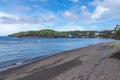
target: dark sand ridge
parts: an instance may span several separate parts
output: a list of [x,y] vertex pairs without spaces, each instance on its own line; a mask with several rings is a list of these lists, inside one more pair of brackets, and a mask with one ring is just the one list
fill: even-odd
[[0,80],[120,80],[120,50],[119,48],[115,49],[111,49],[110,47],[112,43],[104,43],[100,44],[94,45],[79,49],[68,51],[52,56],[45,59],[36,61],[22,66],[11,69],[1,72],[0,73]]

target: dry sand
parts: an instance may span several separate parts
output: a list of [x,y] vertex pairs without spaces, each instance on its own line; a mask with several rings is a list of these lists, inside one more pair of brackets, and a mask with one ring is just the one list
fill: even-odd
[[28,64],[24,65],[11,69],[1,72],[0,73],[0,80],[120,80],[120,49],[111,49],[110,47],[112,43],[103,43],[95,45],[94,45],[79,49],[63,52],[59,54],[51,56],[47,58],[42,60],[38,60]]

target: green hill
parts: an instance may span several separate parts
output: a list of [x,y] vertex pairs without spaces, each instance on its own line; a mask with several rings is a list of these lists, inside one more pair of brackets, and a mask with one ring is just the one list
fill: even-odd
[[44,30],[32,31],[20,32],[8,35],[8,36],[21,37],[47,37],[45,38],[52,37],[68,37],[68,33],[66,32],[58,32],[53,30],[47,29]]
[[[114,35],[112,35],[112,30],[101,31],[97,32],[99,31],[78,31],[80,30],[74,31],[56,31],[48,29],[44,29],[44,30],[30,31],[20,32],[8,35],[9,36],[18,37],[22,38],[23,37],[33,37],[46,38],[61,37],[76,37],[74,38],[81,37],[92,37],[90,38],[95,37],[102,37],[103,38],[114,37]],[[99,33],[100,34],[96,36],[95,33]]]

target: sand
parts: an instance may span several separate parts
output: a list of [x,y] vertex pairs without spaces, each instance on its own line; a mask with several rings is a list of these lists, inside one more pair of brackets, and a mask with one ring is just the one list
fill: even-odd
[[30,63],[20,66],[15,68],[0,72],[0,80],[120,80],[120,48],[112,49],[109,47],[113,44],[111,43],[102,43],[100,44],[94,45],[83,48],[78,49],[69,51],[67,51],[51,56],[41,60],[34,61]]

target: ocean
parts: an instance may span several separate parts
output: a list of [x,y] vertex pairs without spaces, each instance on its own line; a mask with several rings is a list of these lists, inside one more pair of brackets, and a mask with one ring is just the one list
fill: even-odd
[[61,52],[75,49],[84,47],[100,43],[107,42],[112,42],[117,41],[112,39],[96,38],[21,38],[11,37],[1,36],[0,39],[0,70],[6,70],[6,69],[15,67],[31,61],[32,60],[39,58],[41,58],[41,59],[46,57],[49,56],[60,53]]

